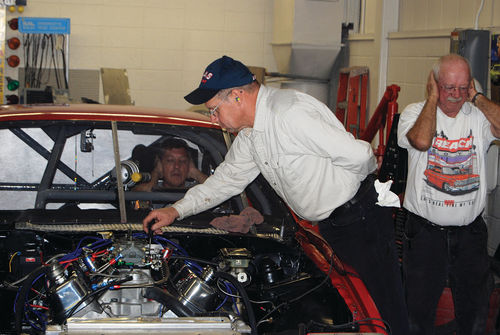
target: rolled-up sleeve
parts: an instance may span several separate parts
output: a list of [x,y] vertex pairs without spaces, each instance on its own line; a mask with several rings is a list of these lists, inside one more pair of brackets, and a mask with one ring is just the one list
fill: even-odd
[[413,103],[407,106],[400,115],[397,134],[398,138],[398,145],[403,148],[407,149],[411,148],[411,145],[406,135],[407,135],[408,131],[412,128],[424,106],[424,103],[420,102],[421,103]]

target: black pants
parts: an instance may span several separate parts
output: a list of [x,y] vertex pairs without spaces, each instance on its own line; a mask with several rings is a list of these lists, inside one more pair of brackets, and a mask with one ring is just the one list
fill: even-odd
[[[404,300],[401,272],[398,263],[395,249],[393,209],[376,205],[377,194],[373,186],[373,179],[369,178],[360,188],[357,195],[355,204],[342,207],[337,210],[328,218],[319,223],[319,229],[321,234],[331,246],[338,257],[345,263],[354,268],[364,282],[382,317],[390,325],[393,335],[408,335],[407,311]],[[368,190],[360,194],[358,193],[368,186]]]
[[448,280],[452,292],[455,312],[455,319],[458,328],[457,335],[468,334],[485,334],[490,292],[493,286],[493,281],[487,251],[487,230],[484,221],[480,216],[473,222],[467,226],[446,228],[441,228],[410,212],[405,227],[404,254],[404,277],[410,322],[410,334],[434,334],[434,326],[437,304],[444,288]]

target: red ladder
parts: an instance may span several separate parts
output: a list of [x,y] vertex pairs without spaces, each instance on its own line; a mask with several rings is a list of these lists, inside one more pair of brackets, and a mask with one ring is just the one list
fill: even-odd
[[364,132],[366,125],[367,90],[368,78],[368,67],[364,66],[354,66],[340,69],[340,73],[337,97],[337,102],[335,114],[340,121],[344,124],[345,129],[353,134],[357,139]]

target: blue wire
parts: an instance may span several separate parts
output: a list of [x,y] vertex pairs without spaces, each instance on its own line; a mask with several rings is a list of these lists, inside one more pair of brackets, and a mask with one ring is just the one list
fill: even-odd
[[82,238],[79,242],[76,249],[80,248],[81,245],[84,240],[91,239],[98,240],[102,240],[102,238],[91,236],[86,236]]
[[40,328],[36,325],[29,319],[27,314],[25,310],[25,317],[28,322],[31,326],[33,328],[37,330],[44,331],[45,329],[46,328],[42,329]]
[[188,256],[188,254],[186,250],[184,249],[179,245],[166,238],[159,236],[155,236],[154,239],[157,240],[163,241],[168,243],[172,245],[178,250],[179,250],[182,255],[187,256]]
[[83,248],[84,247],[80,247],[83,241],[89,239],[97,240],[88,247],[93,250],[103,247],[107,245],[112,244],[112,241],[109,239],[104,239],[96,237],[91,236],[87,236],[83,238],[82,238],[78,244],[76,249],[66,255],[59,258],[59,261],[64,261],[72,259],[77,258],[82,254]]
[[[226,290],[232,295],[230,296],[233,302],[235,310],[238,316],[240,316],[240,312],[239,312],[233,292],[232,288],[233,289],[237,291],[235,287],[229,282],[224,281],[224,286],[225,284]],[[227,298],[227,295],[226,296]]]
[[[37,311],[30,307],[28,303],[28,295],[26,295],[24,305],[24,312],[25,318],[31,326],[31,327],[41,331],[45,331],[46,325],[46,317],[44,314]],[[30,311],[37,316],[42,324],[43,328],[40,328],[31,321],[27,314],[28,311]],[[42,273],[32,281],[31,286],[32,288],[34,283],[38,281],[41,277],[46,275]]]
[[[166,238],[160,236],[156,236],[155,239],[161,241],[168,243],[172,245],[184,256],[189,256],[189,255],[185,249],[184,249],[179,245]],[[194,267],[197,273],[198,274],[202,273],[203,269],[200,265],[193,261],[187,260],[185,260],[184,263],[190,267]]]
[[16,313],[15,309],[15,305],[16,306],[19,295],[19,293],[21,289],[22,285],[17,291],[14,303],[13,310],[14,314]]
[[145,238],[146,234],[144,233],[133,233],[132,236],[134,238]]
[[[179,245],[164,237],[160,236],[154,236],[153,239],[154,242],[164,246],[161,242],[167,243],[171,245],[184,256],[189,256],[189,255],[185,249],[184,249]],[[189,267],[194,269],[197,274],[198,274],[202,273],[203,269],[200,265],[193,261],[188,260],[184,260],[185,264]],[[144,233],[136,233],[132,236],[138,238],[148,238],[148,236]]]
[[[155,235],[153,238],[153,241],[160,244],[164,246],[161,242],[165,242],[175,247],[182,255],[187,256],[188,256],[188,254],[186,250],[181,247],[181,246],[170,240],[164,237]],[[137,233],[133,234],[133,237],[146,239],[149,237],[144,233]]]
[[37,316],[38,317],[41,324],[42,328],[40,329],[37,327],[29,320],[31,325],[38,329],[44,331],[46,327],[47,323],[46,320],[47,320],[46,316],[42,313],[38,311],[32,309],[31,312]]
[[31,285],[33,286],[34,283],[43,276],[46,274],[43,273],[41,274],[32,281]]
[[224,295],[224,299],[221,304],[217,307],[216,308],[217,312],[227,301],[228,297],[227,295]]
[[198,264],[195,262],[188,260],[184,260],[185,264],[189,267],[193,267],[195,268],[191,270],[195,270],[196,274],[200,275],[203,271],[203,268]]

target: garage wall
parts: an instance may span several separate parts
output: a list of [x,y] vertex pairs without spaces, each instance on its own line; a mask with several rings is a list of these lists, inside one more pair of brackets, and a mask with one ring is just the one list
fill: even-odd
[[368,99],[368,110],[370,116],[375,109],[378,103],[378,92],[379,70],[378,72],[379,64],[379,54],[372,51],[379,48],[374,38],[374,34],[367,34],[365,35],[359,35],[349,40],[349,51],[350,53],[349,66],[368,66],[369,70]]
[[368,114],[371,116],[379,101],[378,92],[379,70],[380,42],[380,38],[375,38],[377,29],[377,21],[381,21],[380,13],[379,0],[364,0],[364,5],[361,11],[360,33],[350,34],[349,41],[349,66],[368,66],[369,70],[368,99]]
[[[390,53],[389,62],[392,72],[388,72],[388,80],[401,86],[402,90],[400,102],[400,106],[405,106],[409,103],[425,99],[425,86],[428,74],[433,63],[441,56],[449,52],[451,31],[456,28],[467,29],[473,29],[476,24],[476,18],[481,2],[480,0],[403,0],[400,2],[399,33],[390,34]],[[495,34],[500,28],[500,2],[492,0],[485,0],[484,5],[477,22],[477,28],[491,30]]]
[[[272,36],[273,1],[264,0],[58,0],[29,0],[22,16],[45,17],[66,17],[71,19],[70,54],[70,69],[125,68],[128,72],[132,99],[138,106],[167,107],[181,110],[191,106],[183,100],[183,96],[198,85],[204,68],[213,60],[225,54],[240,60],[248,65],[265,67],[270,71],[277,71],[270,44]],[[15,13],[8,15],[8,19],[20,15]],[[101,93],[99,101],[104,102]]]
[[439,35],[434,37],[426,34],[421,37],[409,37],[406,35],[399,37],[391,36],[389,47],[389,53],[387,79],[388,84],[395,84],[401,87],[398,103],[401,111],[410,103],[420,101],[425,99],[425,92],[427,79],[431,69],[436,60],[441,56],[449,53],[450,49],[449,34]]
[[[389,40],[387,80],[387,85],[394,84],[401,86],[400,96],[398,100],[401,111],[409,103],[425,99],[425,86],[428,74],[432,65],[440,56],[449,53],[451,31],[456,28],[473,29],[475,25],[477,11],[480,5],[481,0],[399,0],[398,31],[392,32],[386,36]],[[384,0],[365,0],[367,4],[365,18],[366,25],[360,33],[352,36],[349,41],[351,50],[350,65],[370,65],[370,74],[378,73],[380,49],[373,46],[380,45],[381,37],[378,33],[381,19],[372,24],[373,18],[381,18],[380,13]],[[485,0],[483,9],[479,18],[478,29],[488,29],[495,33],[500,32],[500,2],[492,0]],[[378,95],[378,81],[370,80],[370,113],[374,110],[380,99]]]

